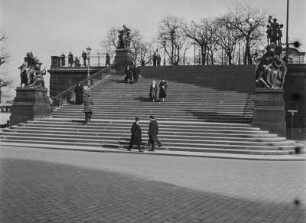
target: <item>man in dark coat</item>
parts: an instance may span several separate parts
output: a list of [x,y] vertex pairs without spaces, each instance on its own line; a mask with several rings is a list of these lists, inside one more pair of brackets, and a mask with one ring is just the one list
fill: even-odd
[[84,66],[85,68],[86,66],[87,54],[84,50],[82,53],[83,60]]
[[131,128],[131,135],[130,144],[128,148],[128,151],[132,151],[131,150],[134,144],[135,145],[136,145],[139,151],[139,152],[143,152],[143,151],[140,147],[142,139],[141,138],[141,128],[139,124],[140,124],[140,120],[137,116]]
[[157,143],[160,148],[162,145],[158,138],[158,130],[159,130],[157,121],[156,121],[154,116],[152,114],[150,117],[149,130],[148,129],[149,140],[149,146],[151,146],[151,149],[148,151],[154,151],[155,149],[155,143],[156,145]]
[[70,52],[69,51],[68,58],[68,63],[70,67],[72,67],[74,63],[74,58],[72,53]]
[[108,53],[106,53],[106,57],[105,66],[110,66],[110,57]]
[[83,87],[79,82],[78,84],[75,88],[74,90],[75,92],[75,96],[76,104],[82,104],[83,102]]
[[93,102],[90,94],[86,92],[84,95],[84,107],[83,111],[85,114],[85,120],[84,124],[86,125],[87,123],[91,121],[93,111],[92,110],[92,105],[94,104]]
[[61,66],[64,67],[65,67],[65,61],[66,57],[64,53],[62,53],[61,58]]

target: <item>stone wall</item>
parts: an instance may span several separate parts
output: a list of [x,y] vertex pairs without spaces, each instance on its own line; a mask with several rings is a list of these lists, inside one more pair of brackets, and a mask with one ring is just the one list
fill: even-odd
[[[141,67],[141,75],[147,77],[154,78],[158,81],[163,79],[194,84],[201,86],[210,87],[225,91],[237,91],[251,94],[255,94],[255,66],[229,66],[216,65],[212,66],[172,66],[150,67]],[[297,107],[298,109],[298,113],[294,115],[293,121],[294,135],[294,139],[306,139],[306,65],[299,65],[291,64],[287,66],[288,70],[286,77],[286,82],[284,87],[285,93],[286,110]],[[286,124],[287,128],[291,128],[291,114],[286,111]],[[291,137],[290,129],[287,136]]]
[[[86,67],[69,67],[61,68],[57,67],[53,67],[48,71],[50,74],[50,96],[55,96],[74,85],[83,80],[87,78],[87,72],[88,72]],[[99,71],[105,67],[92,67],[94,68],[90,68],[90,75],[91,75]]]

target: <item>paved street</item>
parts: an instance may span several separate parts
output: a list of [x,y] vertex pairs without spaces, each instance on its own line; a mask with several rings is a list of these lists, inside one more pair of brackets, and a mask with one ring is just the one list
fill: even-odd
[[266,223],[271,222],[305,222],[305,206],[306,202],[305,193],[306,178],[305,174],[306,166],[305,161],[259,161],[186,157],[156,156],[135,153],[123,154],[51,150],[7,147],[0,149],[1,178],[0,185],[0,223],[14,222],[120,222],[124,223],[135,222],[174,222],[211,222],[215,223],[250,222]]

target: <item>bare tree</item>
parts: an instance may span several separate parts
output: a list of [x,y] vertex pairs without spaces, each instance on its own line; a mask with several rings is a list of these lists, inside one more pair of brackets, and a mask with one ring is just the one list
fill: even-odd
[[117,33],[118,28],[112,27],[108,32],[104,40],[102,40],[101,44],[102,48],[106,53],[107,51],[111,58],[112,57],[115,55],[115,51],[117,46],[118,38],[118,31]]
[[161,21],[161,24],[159,28],[158,38],[157,39],[158,43],[162,45],[166,53],[167,54],[171,65],[177,65],[181,62],[181,58],[182,54],[184,51],[184,47],[186,47],[186,37],[183,31],[183,23],[182,19],[174,16],[168,16]]
[[263,29],[265,26],[266,15],[258,9],[253,9],[249,4],[242,4],[240,3],[235,5],[235,6],[231,13],[232,20],[228,21],[234,28],[240,32],[243,39],[245,43],[245,51],[243,61],[244,64],[252,64],[252,46],[256,46],[256,42],[260,42],[265,33]]
[[215,26],[218,28],[215,30],[215,34],[217,39],[217,44],[224,50],[226,55],[228,59],[228,63],[230,66],[233,62],[235,48],[238,42],[241,38],[241,34],[235,27],[231,21],[232,21],[232,19],[231,15],[226,15],[226,16],[219,18],[218,17],[215,21]]
[[3,68],[4,65],[7,61],[9,57],[9,56],[6,50],[5,51],[4,43],[7,37],[6,36],[6,35],[1,32],[0,33],[0,102],[1,104],[2,94],[2,87],[9,86],[12,84],[12,80],[9,79],[7,71]]
[[205,65],[208,51],[209,49],[209,45],[211,42],[214,34],[211,32],[212,28],[211,23],[208,19],[201,19],[199,23],[197,23],[193,21],[188,25],[187,24],[184,28],[185,35],[194,42],[197,43],[201,50],[202,62],[201,60],[202,65]]
[[144,66],[151,63],[152,59],[152,54],[151,56],[150,52],[152,48],[152,44],[151,43],[143,42],[139,44],[141,45],[140,46],[139,51],[140,49],[139,56],[139,61],[142,67],[143,66]]

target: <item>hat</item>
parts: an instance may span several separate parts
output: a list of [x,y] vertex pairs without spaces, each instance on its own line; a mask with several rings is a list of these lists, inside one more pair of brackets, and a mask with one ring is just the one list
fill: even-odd
[[152,115],[150,115],[150,119],[154,119],[156,118]]

